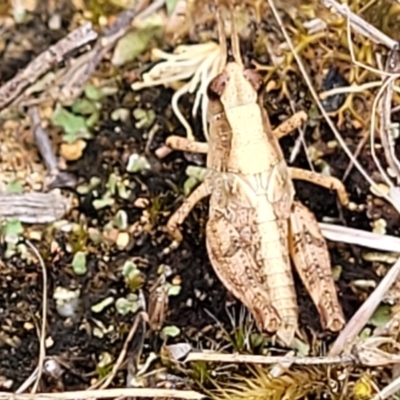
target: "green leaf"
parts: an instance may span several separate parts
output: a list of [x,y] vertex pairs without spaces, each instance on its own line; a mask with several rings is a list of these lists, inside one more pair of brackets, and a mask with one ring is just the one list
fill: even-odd
[[121,199],[128,200],[132,193],[131,189],[130,191],[129,189],[124,182],[121,182],[117,184],[118,195]]
[[19,235],[23,233],[24,229],[21,222],[18,220],[10,220],[6,222],[5,222],[3,226],[2,227],[2,231],[4,235]]
[[82,275],[86,274],[87,270],[87,266],[86,253],[81,251],[77,251],[74,255],[72,262],[72,268],[75,274],[78,275]]
[[118,298],[116,302],[116,308],[118,313],[122,315],[125,315],[129,313],[136,313],[138,310],[140,306],[137,296],[131,294],[126,297],[128,298]]
[[129,159],[126,168],[128,172],[132,173],[136,173],[141,171],[145,169],[150,169],[151,166],[146,158],[142,156],[139,156],[136,152],[129,157]]
[[310,353],[310,345],[304,342],[299,339],[296,338],[295,337],[293,346],[297,351],[298,356],[303,357],[305,357],[309,355]]
[[7,188],[7,192],[10,193],[16,194],[20,194],[23,192],[23,188],[22,184],[18,181],[14,181],[9,183],[8,182]]
[[113,198],[109,198],[105,197],[100,199],[95,199],[92,203],[93,207],[97,210],[101,209],[114,205],[115,201]]
[[100,313],[106,308],[112,304],[113,304],[114,300],[114,298],[110,296],[111,297],[108,297],[96,304],[91,307],[91,311],[95,313]]
[[163,335],[167,337],[175,337],[179,335],[180,334],[180,330],[178,327],[174,326],[165,326],[162,330]]
[[128,216],[125,210],[119,209],[113,219],[113,225],[117,228],[121,230],[123,230],[127,229],[128,225]]
[[62,107],[57,107],[52,116],[52,122],[63,129],[65,133],[64,138],[65,142],[71,143],[80,138],[90,138],[90,134],[87,127],[85,119],[81,116],[77,116]]
[[376,327],[382,327],[386,325],[389,321],[391,317],[392,312],[391,311],[391,307],[387,305],[380,305],[376,310],[372,316],[369,322],[369,324],[370,324]]
[[168,16],[171,16],[175,9],[176,8],[177,0],[166,0],[166,4],[167,12]]
[[137,273],[140,273],[137,266],[134,262],[128,260],[124,263],[122,273],[125,278],[129,279],[135,276],[136,276]]
[[208,170],[207,169],[207,168],[196,166],[188,166],[185,171],[187,176],[190,177],[196,178],[199,181],[203,181]]
[[98,101],[102,99],[104,96],[101,90],[90,84],[87,84],[84,88],[84,93],[87,99],[94,101]]
[[116,66],[121,66],[128,62],[136,59],[140,55],[145,52],[149,45],[151,40],[157,33],[161,29],[158,27],[150,26],[148,27],[134,30],[128,33],[123,37],[119,40],[114,50],[112,58],[112,64]]
[[133,111],[133,115],[136,120],[138,121],[135,125],[135,127],[139,129],[142,128],[148,128],[153,125],[153,124],[156,119],[156,115],[154,111],[152,110],[147,110],[139,108],[138,108]]
[[72,106],[72,111],[74,114],[89,115],[95,112],[96,108],[95,104],[91,101],[87,99],[77,99],[73,105]]
[[120,180],[118,176],[114,173],[111,173],[109,176],[108,180],[106,185],[112,195],[116,194],[117,186],[117,185]]
[[197,179],[193,177],[189,177],[189,178],[185,180],[183,187],[184,196],[186,197],[191,193],[195,186],[199,183],[198,179]]
[[87,127],[89,128],[93,128],[98,122],[100,118],[100,111],[96,109],[87,119],[86,122]]
[[168,296],[175,296],[179,295],[179,294],[181,290],[181,286],[177,285],[174,285],[167,283],[167,290]]

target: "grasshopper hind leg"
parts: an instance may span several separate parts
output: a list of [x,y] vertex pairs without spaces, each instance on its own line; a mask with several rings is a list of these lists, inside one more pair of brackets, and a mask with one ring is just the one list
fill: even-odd
[[221,216],[217,218],[210,218],[206,227],[206,244],[210,260],[214,270],[220,280],[229,291],[246,306],[253,315],[257,325],[260,330],[271,334],[276,332],[280,326],[280,319],[278,313],[271,304],[268,292],[265,287],[261,277],[257,275],[257,266],[249,248],[242,242],[240,234],[230,222],[225,217]]
[[293,208],[290,218],[290,224],[289,247],[292,260],[297,270],[302,281],[319,312],[321,317],[323,327],[333,332],[337,332],[343,328],[345,321],[340,303],[338,299],[334,282],[332,275],[331,268],[330,258],[327,245],[319,229],[317,221],[314,216],[304,205],[299,202],[295,202]]

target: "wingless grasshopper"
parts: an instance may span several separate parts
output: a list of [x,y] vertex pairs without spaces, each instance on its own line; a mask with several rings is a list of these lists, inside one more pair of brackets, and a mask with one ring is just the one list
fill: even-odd
[[174,238],[175,247],[183,240],[179,227],[193,208],[201,199],[210,196],[209,218],[206,227],[206,246],[212,266],[223,283],[252,313],[260,330],[276,334],[282,344],[290,346],[298,329],[298,309],[291,265],[292,260],[306,288],[317,308],[324,328],[333,331],[340,331],[345,322],[331,273],[330,258],[326,243],[320,231],[314,215],[302,204],[294,199],[295,192],[292,179],[305,180],[336,191],[341,203],[348,208],[351,204],[343,184],[336,178],[297,168],[288,167],[280,147],[278,140],[302,124],[306,118],[305,112],[297,113],[273,131],[261,100],[262,80],[257,71],[245,68],[241,58],[238,34],[234,22],[233,12],[231,8],[231,52],[228,56],[223,20],[218,7],[217,16],[221,50],[223,56],[218,75],[210,82],[208,89],[209,102],[208,115],[210,139],[207,143],[193,141],[177,136],[169,136],[166,143],[172,149],[192,152],[207,153],[207,165],[208,171],[204,180],[184,201],[180,208],[170,217],[166,227]]

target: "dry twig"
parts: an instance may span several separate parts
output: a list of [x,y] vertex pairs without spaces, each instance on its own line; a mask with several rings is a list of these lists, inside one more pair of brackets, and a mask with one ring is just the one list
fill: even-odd
[[62,91],[62,96],[69,100],[74,99],[80,95],[86,83],[92,75],[104,57],[129,30],[135,18],[140,19],[146,18],[163,6],[166,0],[157,0],[152,3],[145,9],[150,0],[138,0],[138,3],[133,7],[125,10],[119,14],[112,26],[104,30],[91,51],[86,56],[87,60],[74,75],[74,77]]
[[47,187],[54,188],[61,187],[65,188],[66,187],[74,188],[77,182],[76,178],[71,174],[65,171],[61,171],[58,166],[57,158],[47,133],[43,128],[41,119],[37,107],[34,106],[29,108],[28,113],[30,117],[34,138],[40,154],[48,171],[49,179],[49,185],[44,185]]
[[59,63],[63,61],[68,54],[91,41],[97,39],[97,34],[92,28],[92,23],[86,23],[73,31],[47,50],[42,53],[31,62],[12,79],[5,84],[0,89],[0,110],[6,106],[18,96],[22,91],[48,71]]
[[0,193],[0,219],[16,219],[23,223],[34,224],[42,224],[51,223],[62,218],[68,213],[72,206],[71,200],[56,191],[46,193],[32,192],[21,194]]

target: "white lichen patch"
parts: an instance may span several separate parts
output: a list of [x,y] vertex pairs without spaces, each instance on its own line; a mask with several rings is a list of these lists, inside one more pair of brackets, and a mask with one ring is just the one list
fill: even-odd
[[172,54],[163,51],[159,49],[153,49],[152,54],[152,58],[156,60],[164,60],[157,64],[149,71],[142,76],[143,81],[133,83],[131,87],[136,91],[147,87],[151,87],[161,85],[168,85],[182,81],[188,81],[175,92],[172,98],[172,107],[175,114],[186,130],[188,139],[194,139],[192,130],[190,125],[179,110],[178,102],[181,96],[187,93],[196,93],[192,112],[195,117],[197,114],[199,106],[201,106],[203,131],[208,141],[207,116],[208,99],[206,93],[209,82],[217,75],[221,54],[219,45],[214,42],[207,42],[207,43],[191,45],[184,45],[178,46]]

